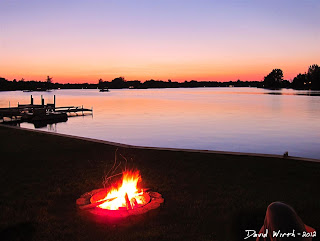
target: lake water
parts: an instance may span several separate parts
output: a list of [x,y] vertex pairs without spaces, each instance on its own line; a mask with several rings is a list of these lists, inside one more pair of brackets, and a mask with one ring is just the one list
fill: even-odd
[[[30,103],[30,94],[34,97],[35,104],[40,104],[40,95],[43,95],[46,103],[53,103],[53,95],[56,95],[56,106],[83,106],[89,108],[93,107],[93,116],[89,116],[69,118],[67,122],[54,124],[46,126],[42,130],[129,144],[145,146],[197,149],[258,153],[282,154],[287,150],[291,156],[307,157],[320,159],[320,99],[319,92],[311,91],[280,90],[276,91],[253,88],[182,88],[178,89],[152,89],[142,90],[134,89],[112,90],[108,92],[100,92],[96,90],[55,90],[51,92],[33,92],[29,93],[20,91],[8,92],[0,92],[0,107],[8,107],[10,101],[10,106],[17,106],[18,101],[22,104]],[[22,123],[20,127],[34,128],[33,124]]]

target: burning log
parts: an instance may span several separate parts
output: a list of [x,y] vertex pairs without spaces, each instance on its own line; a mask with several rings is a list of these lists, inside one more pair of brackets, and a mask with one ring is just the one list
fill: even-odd
[[[93,203],[88,204],[86,205],[82,205],[78,207],[83,210],[88,209],[94,208],[105,202],[111,201],[117,198],[111,198],[109,199],[108,199],[100,201]],[[79,203],[81,202],[80,200]]]
[[126,206],[127,210],[131,210],[132,208],[130,201],[128,197],[128,195],[126,192],[125,194]]
[[133,204],[133,205],[131,206],[136,207],[138,204],[135,198],[132,198],[131,201]]

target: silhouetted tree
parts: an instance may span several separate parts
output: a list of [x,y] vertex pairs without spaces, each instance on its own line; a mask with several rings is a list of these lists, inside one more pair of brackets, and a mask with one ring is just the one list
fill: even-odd
[[281,84],[281,88],[290,88],[291,86],[291,85],[290,81],[286,80],[282,80]]
[[127,84],[129,88],[142,88],[141,83],[139,80],[134,80],[130,81],[126,81],[126,85]]
[[52,77],[48,76],[47,77],[46,82],[50,84],[52,83]]
[[294,89],[305,89],[308,82],[307,79],[307,74],[300,74],[302,73],[299,74],[293,79],[292,86]]
[[264,87],[267,88],[279,88],[281,87],[281,83],[283,80],[283,71],[280,69],[273,69],[268,75],[264,77]]
[[314,65],[309,66],[307,77],[311,86],[311,89],[319,90],[320,88],[320,67],[318,65],[314,64]]
[[9,81],[4,78],[0,77],[0,87],[1,87],[8,83],[8,82]]
[[126,82],[124,77],[118,77],[114,79],[113,79],[111,83],[112,87],[115,88],[125,88],[126,86]]
[[48,76],[47,76],[45,84],[44,82],[44,87],[41,88],[44,89],[42,88],[46,89],[52,89],[52,77]]
[[309,66],[308,71],[307,73],[301,74],[302,73],[299,74],[293,79],[292,86],[295,89],[309,89],[320,90],[320,68],[318,65],[314,64],[314,65]]
[[103,80],[100,78],[98,81],[98,88],[100,89],[104,89],[105,88],[105,84]]

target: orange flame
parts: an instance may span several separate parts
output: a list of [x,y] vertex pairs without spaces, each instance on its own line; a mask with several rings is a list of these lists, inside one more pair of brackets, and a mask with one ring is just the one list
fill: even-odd
[[129,209],[132,209],[129,207],[134,207],[135,205],[144,204],[144,200],[142,195],[143,191],[138,189],[137,185],[141,181],[141,177],[138,171],[125,171],[123,174],[122,183],[119,188],[114,187],[109,191],[105,197],[98,201],[109,200],[97,206],[101,209],[117,210],[122,207]]

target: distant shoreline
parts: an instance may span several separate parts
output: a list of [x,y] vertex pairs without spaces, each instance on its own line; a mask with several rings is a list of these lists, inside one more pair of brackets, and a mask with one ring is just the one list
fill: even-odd
[[0,91],[9,91],[20,90],[28,92],[37,91],[44,91],[58,89],[137,89],[182,88],[216,87],[248,87],[272,89],[277,89],[290,88],[298,90],[310,90],[308,89],[319,90],[308,85],[296,85],[284,79],[279,85],[268,85],[263,81],[240,81],[242,80],[221,82],[217,81],[197,81],[195,80],[180,82],[168,80],[169,81],[156,80],[152,79],[142,82],[138,80],[126,80],[122,77],[116,78],[110,82],[101,80],[100,78],[99,83],[55,83],[51,82],[51,78],[47,81],[25,81],[24,79],[17,81],[18,80],[8,81],[7,79],[0,77]]
[[[261,89],[271,91],[277,91],[285,89],[289,90],[302,91],[310,91],[318,93],[320,90],[312,89],[305,89],[285,88],[267,88],[251,86],[200,86],[196,87],[160,87],[140,88],[110,88],[110,90],[135,90],[160,89],[188,89],[209,88],[250,88]],[[0,93],[2,92],[17,91],[21,91],[30,93],[37,92],[50,92],[60,90],[99,90],[98,86],[95,88],[59,88],[44,90],[24,90],[20,89],[8,90],[1,90],[0,88]]]

